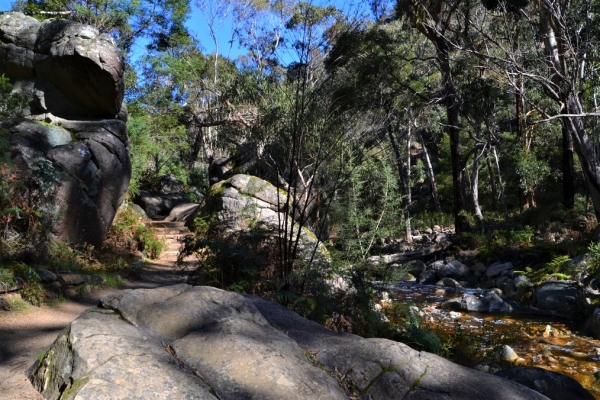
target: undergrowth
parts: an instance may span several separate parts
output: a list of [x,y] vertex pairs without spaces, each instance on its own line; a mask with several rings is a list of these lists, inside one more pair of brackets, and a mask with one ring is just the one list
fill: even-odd
[[258,224],[248,231],[229,234],[213,229],[212,221],[201,219],[197,221],[197,238],[188,238],[179,259],[195,254],[199,266],[189,276],[188,283],[196,285],[210,285],[225,289],[254,294],[276,301],[303,316],[317,322],[336,332],[351,332],[364,337],[381,337],[408,342],[415,348],[440,353],[443,345],[438,337],[430,331],[423,328],[410,309],[397,304],[391,309],[382,311],[376,306],[378,297],[373,281],[375,276],[385,276],[386,272],[369,266],[350,266],[336,262],[328,263],[295,261],[292,272],[280,278],[275,272],[277,267],[277,243],[266,227]]
[[129,201],[125,201],[119,209],[103,243],[103,250],[108,253],[118,255],[127,256],[139,250],[147,257],[154,259],[159,258],[161,253],[167,248],[165,241],[159,237],[154,229],[146,227],[144,223],[144,219],[136,212],[133,206]]
[[142,221],[129,204],[125,204],[119,211],[101,250],[89,245],[76,245],[54,241],[50,241],[47,250],[47,255],[44,259],[33,262],[20,260],[0,259],[0,289],[9,290],[14,290],[18,289],[23,299],[32,304],[38,306],[46,302],[55,302],[61,300],[61,293],[56,293],[48,289],[40,280],[37,270],[43,269],[56,273],[76,273],[100,275],[103,279],[103,283],[94,283],[99,287],[117,287],[124,282],[122,276],[135,276],[140,272],[131,266],[132,256],[140,247],[144,247],[145,253],[150,257],[158,257],[164,246],[164,242],[160,241],[152,230],[145,229]]

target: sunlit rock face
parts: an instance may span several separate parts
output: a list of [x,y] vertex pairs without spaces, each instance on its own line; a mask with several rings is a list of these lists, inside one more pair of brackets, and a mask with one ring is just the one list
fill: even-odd
[[383,339],[365,339],[349,333],[334,333],[280,305],[261,298],[208,287],[181,284],[154,289],[125,290],[101,299],[100,306],[83,314],[61,333],[54,343],[26,373],[32,384],[47,399],[129,399],[133,398],[154,399],[346,399],[351,398],[376,399],[481,400],[548,399],[540,393],[505,379],[459,366],[433,354],[417,351],[401,343]]
[[[286,211],[287,192],[260,178],[244,174],[236,174],[230,178],[219,182],[210,187],[206,200],[206,207],[198,210],[198,214],[213,215],[219,231],[235,235],[252,232],[262,236],[268,240],[284,232],[287,236],[298,237],[297,254],[299,259],[323,262],[330,262],[330,257],[326,248],[308,228],[304,226],[299,229],[301,234],[297,235],[298,223],[293,221]],[[294,233],[290,235],[293,229]]]
[[97,246],[101,244],[124,197],[131,175],[127,133],[121,105],[124,92],[124,61],[113,39],[92,27],[64,20],[49,20],[41,22],[19,13],[0,14],[0,73],[9,78],[16,92],[21,94],[24,100],[21,118],[1,121],[0,127],[11,132],[12,155],[23,181],[25,190],[29,191],[33,207],[40,210],[50,224],[52,237],[78,244],[87,243]]

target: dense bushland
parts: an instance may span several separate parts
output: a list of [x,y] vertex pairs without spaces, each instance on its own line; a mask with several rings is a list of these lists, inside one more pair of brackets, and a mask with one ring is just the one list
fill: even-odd
[[[415,230],[451,225],[458,231],[448,255],[471,249],[481,261],[519,259],[519,268],[533,279],[578,278],[565,267],[564,258],[597,251],[597,218],[600,213],[600,167],[598,145],[598,3],[577,1],[564,10],[562,4],[539,1],[395,1],[377,0],[341,10],[331,5],[302,2],[215,1],[198,3],[215,42],[215,52],[208,52],[183,24],[189,14],[189,1],[157,2],[165,17],[142,18],[153,1],[129,2],[53,2],[19,1],[14,7],[32,11],[72,10],[71,18],[88,22],[113,35],[127,51],[136,37],[150,37],[145,53],[129,66],[127,101],[134,175],[130,193],[155,186],[162,175],[176,176],[195,199],[203,198],[213,182],[239,172],[255,175],[286,191],[285,206],[291,218],[269,242],[256,242],[256,231],[234,239],[210,230],[210,220],[199,221],[196,239],[188,251],[198,255],[199,267],[193,275],[194,282],[266,295],[336,329],[352,329],[363,334],[409,335],[421,328],[411,313],[392,311],[387,323],[380,312],[373,312],[377,289],[369,282],[389,275],[365,262],[392,241],[412,242]],[[297,257],[298,227],[308,227],[330,250],[332,263],[310,263]],[[24,207],[10,188],[10,168],[6,163],[2,191],[14,199],[1,205],[6,211],[16,204],[26,217],[17,219],[13,211],[2,213],[3,221],[12,221],[35,240],[35,210]],[[142,239],[145,233],[127,216],[112,229],[108,240],[114,245]],[[218,48],[218,36],[227,34],[244,54],[234,60]],[[355,291],[347,298],[333,291],[331,281],[339,278]],[[5,244],[11,230],[3,230]],[[122,12],[131,7],[130,19]],[[596,278],[583,283],[598,285]],[[122,224],[132,229],[123,234]]]

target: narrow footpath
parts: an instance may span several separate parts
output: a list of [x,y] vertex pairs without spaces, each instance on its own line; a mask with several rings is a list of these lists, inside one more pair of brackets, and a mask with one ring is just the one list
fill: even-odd
[[34,390],[24,373],[56,338],[58,334],[83,312],[96,306],[101,298],[122,289],[153,288],[186,282],[187,271],[193,264],[193,258],[184,260],[185,268],[174,268],[183,237],[190,233],[182,222],[168,222],[154,221],[148,224],[154,227],[159,235],[165,239],[168,247],[157,260],[146,260],[139,277],[131,278],[119,288],[108,288],[92,292],[84,298],[72,298],[53,306],[44,305],[40,307],[31,306],[29,310],[24,312],[0,311],[0,400],[43,400],[42,396]]

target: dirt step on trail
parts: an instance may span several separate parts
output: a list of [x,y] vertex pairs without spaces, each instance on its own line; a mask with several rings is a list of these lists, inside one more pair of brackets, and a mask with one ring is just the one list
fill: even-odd
[[88,309],[96,306],[101,298],[122,289],[153,288],[175,284],[184,283],[189,269],[193,267],[194,261],[192,257],[186,259],[182,267],[175,268],[174,264],[184,236],[192,233],[181,223],[169,223],[156,221],[151,223],[159,235],[163,236],[169,245],[169,250],[161,255],[158,260],[146,260],[138,277],[131,278],[119,288],[109,288],[92,292],[84,298],[72,298],[51,307],[47,305],[40,307],[31,306],[29,310],[21,312],[0,311],[0,399],[13,400],[44,399],[26,379],[25,372],[56,338],[58,334],[83,312]]
[[[192,232],[185,226],[185,222],[175,222],[159,221],[157,220],[146,223],[146,226],[153,228],[158,236],[164,239],[167,245],[167,249],[161,253],[159,259],[152,261],[154,262],[167,265],[172,265],[176,261],[183,244],[183,241],[186,236],[191,236]],[[187,257],[183,259],[185,265],[195,262],[195,258],[192,256]]]

